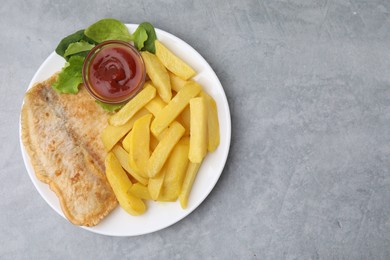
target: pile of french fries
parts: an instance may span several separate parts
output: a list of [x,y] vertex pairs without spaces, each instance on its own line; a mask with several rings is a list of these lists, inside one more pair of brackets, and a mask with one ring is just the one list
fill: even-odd
[[146,82],[142,90],[120,110],[110,117],[108,126],[103,130],[101,137],[108,154],[105,161],[107,178],[122,208],[131,215],[142,215],[146,210],[146,206],[143,200],[150,200],[172,202],[179,200],[182,208],[186,208],[191,189],[201,164],[208,151],[212,152],[218,147],[220,139],[217,107],[214,99],[205,92],[200,85],[191,79],[195,74],[195,70],[175,55],[160,42],[155,40],[156,54],[142,52],[147,74],[150,80]]

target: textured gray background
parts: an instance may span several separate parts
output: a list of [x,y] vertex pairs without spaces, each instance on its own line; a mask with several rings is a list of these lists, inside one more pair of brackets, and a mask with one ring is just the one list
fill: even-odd
[[[0,3],[0,88],[0,150],[0,258],[98,258],[111,259],[122,257],[146,259],[201,259],[205,258],[236,259],[390,259],[390,0],[345,1],[262,0],[226,1],[83,1],[5,1]],[[25,89],[38,67],[53,50],[61,38],[104,17],[114,17],[128,23],[152,22],[155,26],[177,35],[198,50],[215,70],[227,94],[232,116],[232,144],[227,164],[215,189],[200,207],[184,220],[164,230],[140,237],[120,238],[101,236],[73,226],[56,214],[38,194],[28,176],[23,164],[19,146],[18,119]]]

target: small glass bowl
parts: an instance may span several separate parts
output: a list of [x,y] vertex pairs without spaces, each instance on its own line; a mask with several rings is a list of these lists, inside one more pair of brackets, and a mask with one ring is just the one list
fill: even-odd
[[[128,101],[134,97],[142,88],[145,82],[146,74],[146,70],[144,62],[142,57],[139,51],[133,46],[127,42],[116,40],[108,40],[110,41],[105,41],[97,45],[89,52],[84,61],[82,71],[82,75],[84,84],[87,90],[95,99],[108,104],[119,104],[124,103]],[[89,70],[92,65],[97,54],[104,49],[115,47],[120,47],[126,50],[131,55],[133,59],[137,59],[136,63],[140,65],[135,67],[137,70],[141,70],[141,77],[136,86],[132,87],[132,91],[123,97],[117,98],[108,97],[100,95],[93,84],[89,78]]]

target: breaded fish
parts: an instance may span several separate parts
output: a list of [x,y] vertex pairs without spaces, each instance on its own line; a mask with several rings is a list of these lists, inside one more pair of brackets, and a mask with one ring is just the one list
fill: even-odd
[[26,93],[21,115],[22,140],[28,154],[35,172],[38,179],[48,184],[58,197],[64,214],[75,225],[93,226],[97,224],[117,206],[117,200],[105,176],[104,160],[106,153],[100,138],[100,134],[107,124],[109,114],[99,107],[83,86],[77,95],[69,94],[58,94],[50,85],[56,80],[54,76],[48,80],[37,84]]

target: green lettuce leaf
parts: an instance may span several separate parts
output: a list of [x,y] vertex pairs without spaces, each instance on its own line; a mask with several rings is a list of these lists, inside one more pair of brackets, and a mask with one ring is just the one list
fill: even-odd
[[98,100],[95,100],[96,103],[100,106],[106,111],[110,112],[114,112],[119,109],[123,107],[125,105],[123,104],[109,104],[102,102]]
[[129,42],[132,38],[126,26],[121,22],[115,19],[107,18],[108,19],[103,19],[93,24],[86,29],[84,33],[87,37],[99,43],[104,41],[111,40],[120,40]]
[[75,56],[80,56],[84,58],[88,55],[89,51],[82,51],[84,52],[79,52],[74,54],[70,56],[68,56],[64,59],[69,60],[70,57]]
[[84,41],[82,41],[78,42],[70,43],[66,50],[64,54],[64,57],[68,57],[74,55],[78,55],[76,54],[87,52],[92,49],[95,45]]
[[70,93],[74,94],[78,93],[78,86],[83,82],[82,75],[82,71],[83,63],[85,58],[80,56],[72,56],[62,69],[58,76],[57,80],[52,86],[57,92],[62,93]]

